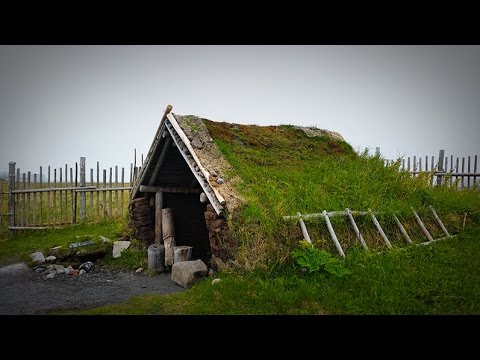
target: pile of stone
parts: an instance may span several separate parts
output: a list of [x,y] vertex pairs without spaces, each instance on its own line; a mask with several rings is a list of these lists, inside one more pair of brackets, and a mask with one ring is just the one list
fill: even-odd
[[30,254],[32,261],[35,265],[33,268],[36,273],[39,273],[47,279],[53,279],[58,275],[62,275],[79,276],[85,274],[93,269],[93,263],[87,262],[82,264],[76,269],[71,265],[65,266],[61,264],[55,264],[57,259],[55,256],[51,255],[45,258],[44,254],[41,252],[37,252]]
[[134,236],[138,239],[144,244],[149,244],[153,243],[155,238],[153,229],[154,223],[154,219],[149,203],[149,199],[142,197],[132,200],[129,205],[130,225],[134,230]]

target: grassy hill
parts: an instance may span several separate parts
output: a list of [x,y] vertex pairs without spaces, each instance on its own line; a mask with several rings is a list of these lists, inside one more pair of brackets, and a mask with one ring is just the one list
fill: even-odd
[[[367,152],[358,155],[348,143],[325,134],[311,137],[303,130],[293,126],[265,126],[243,125],[203,120],[221,152],[232,165],[236,174],[243,180],[236,187],[248,202],[230,221],[231,228],[240,245],[236,260],[247,268],[268,267],[268,263],[288,261],[292,249],[302,237],[298,222],[286,223],[282,217],[288,215],[313,213],[346,209],[379,211],[385,213],[378,217],[393,246],[402,246],[406,244],[391,215],[396,212],[415,243],[425,241],[412,215],[411,206],[417,210],[434,238],[443,236],[427,206],[432,204],[451,233],[458,233],[463,227],[463,220],[467,212],[466,225],[478,224],[480,209],[480,193],[475,191],[458,191],[448,186],[432,187],[428,173],[414,179],[406,172],[398,172],[398,165],[386,166],[379,156],[368,156]],[[309,232],[315,245],[335,253],[323,219],[307,222]],[[332,218],[333,225],[343,247],[348,251],[359,246],[346,218]],[[358,218],[357,223],[369,247],[382,247],[382,240],[368,217]]]

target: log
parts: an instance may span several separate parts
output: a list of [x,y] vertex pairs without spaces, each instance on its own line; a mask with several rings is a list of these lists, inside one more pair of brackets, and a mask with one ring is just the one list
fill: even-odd
[[163,241],[165,249],[165,266],[172,266],[174,262],[174,248],[176,244],[175,241],[175,237],[173,213],[171,208],[162,209],[162,227]]
[[192,247],[190,246],[175,246],[174,249],[174,263],[180,262],[183,261],[188,261],[191,259],[192,251]]
[[151,193],[155,193],[159,191],[167,193],[179,193],[192,194],[196,194],[200,193],[203,189],[197,188],[178,187],[160,186],[154,186],[140,185],[139,190],[140,192],[144,193],[148,192]]
[[159,244],[153,244],[148,247],[148,269],[152,270],[158,273],[164,272],[165,268],[165,248],[163,245]]

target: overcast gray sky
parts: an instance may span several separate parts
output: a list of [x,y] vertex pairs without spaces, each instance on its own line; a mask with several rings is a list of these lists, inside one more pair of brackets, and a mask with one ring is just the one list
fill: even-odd
[[133,159],[133,149],[146,155],[166,105],[172,104],[176,114],[192,114],[218,121],[263,125],[292,124],[317,127],[337,131],[353,146],[360,149],[380,147],[384,157],[437,155],[440,148],[455,156],[480,154],[480,46],[270,46],[0,46],[0,170],[8,169],[8,161],[15,161],[22,171],[38,171],[39,165],[57,167],[70,166],[82,156],[86,156],[87,168],[94,167],[98,159],[102,168],[118,165],[128,169]]

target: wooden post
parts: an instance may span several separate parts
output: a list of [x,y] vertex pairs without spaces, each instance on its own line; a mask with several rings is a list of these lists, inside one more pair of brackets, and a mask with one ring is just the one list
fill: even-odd
[[[71,212],[72,224],[76,223],[75,222],[75,206],[74,202],[75,202],[74,190],[72,190],[70,191],[71,201]],[[73,174],[73,168],[70,168],[70,182],[72,186],[74,185]]]
[[434,216],[434,217],[438,224],[439,225],[446,236],[449,237],[451,236],[441,220],[437,214],[434,208],[430,205],[429,207],[431,210]]
[[[100,194],[98,190],[96,193],[97,194],[96,199],[97,197],[97,222],[100,218]],[[97,189],[98,189],[100,185],[100,180],[99,182],[100,177],[99,173],[100,175],[99,161],[97,161],[97,172],[96,183]]]
[[130,166],[130,186],[133,186],[133,163],[131,163]]
[[103,169],[103,186],[104,190],[102,191],[103,205],[103,218],[105,221],[106,217],[107,210],[106,205],[106,192],[105,190],[107,186],[106,185],[106,169]]
[[429,172],[428,171],[428,156],[425,156],[425,171]]
[[[468,173],[471,173],[471,156],[468,156],[468,166],[467,164]],[[467,189],[471,189],[470,188],[471,183],[470,176],[467,176]]]
[[[56,224],[56,218],[57,220],[56,213],[56,191],[53,191],[53,224],[54,228]],[[56,187],[57,169],[55,167],[54,172],[54,186],[52,187],[56,188]]]
[[[15,201],[14,194],[11,192],[15,190],[15,167],[16,163],[14,162],[9,162],[9,180],[8,213],[9,213],[8,217],[8,221],[9,227],[14,227],[15,225]],[[14,234],[14,230],[9,230],[9,233],[12,237]]]
[[[76,221],[77,211],[77,192],[73,190],[72,194],[74,198],[73,203],[73,223],[76,224],[77,220]],[[74,180],[75,186],[76,188],[78,185],[78,162],[75,162],[75,176]]]
[[[39,224],[42,225],[43,223],[43,213],[42,215],[43,209],[43,193],[40,193],[39,204],[40,211],[39,212]],[[39,185],[41,189],[43,186],[43,177],[42,166],[40,166],[39,173]]]
[[[63,204],[63,195],[62,197],[63,192],[61,189],[59,192],[59,199],[60,211],[59,213],[60,225],[62,225],[63,218],[62,214]],[[62,175],[62,169],[60,166],[59,171],[59,187],[61,188],[63,184]]]
[[380,156],[380,147],[376,147],[375,156]]
[[[80,193],[80,220],[82,223],[86,222],[86,193],[82,190]],[[85,187],[86,185],[85,174],[86,176],[85,162],[86,158],[84,157],[80,157],[80,187]]]
[[[475,155],[474,160],[474,172],[476,175],[477,171],[477,155]],[[473,183],[475,188],[476,186],[476,179],[477,179],[475,175],[473,178]]]
[[[439,155],[437,172],[441,173],[444,172],[444,151],[442,148],[439,152]],[[437,186],[440,186],[442,183],[442,175],[437,175]]]
[[[462,171],[460,172],[465,173],[465,157],[462,157]],[[464,177],[462,174],[461,179],[461,189],[464,189]]]
[[[123,219],[124,213],[124,190],[122,190],[121,193],[121,216]],[[121,180],[121,186],[124,187],[124,167],[122,167]]]
[[431,235],[426,228],[415,210],[414,209],[413,207],[411,208],[414,214],[416,220],[422,231],[426,237],[427,237],[428,241],[433,241],[433,239]]
[[[459,157],[456,158],[456,163],[455,172],[458,173],[459,171]],[[458,179],[458,174],[455,179],[456,183],[457,183],[456,186],[457,190],[459,188]]]
[[[50,199],[50,191],[48,191],[47,194],[47,223],[46,221],[47,227],[50,223],[50,210],[51,206]],[[47,188],[50,188],[50,165],[48,165],[47,176]]]
[[345,256],[344,252],[340,244],[332,226],[327,212],[325,209],[322,213],[326,222],[328,230],[337,250],[342,257],[346,257]]
[[408,234],[399,220],[395,214],[394,216],[393,216],[396,223],[403,235],[407,241],[407,242],[411,244],[413,243],[411,239]]
[[165,250],[165,266],[172,266],[174,259],[174,247],[176,246],[175,239],[175,234],[173,214],[172,210],[170,208],[162,209],[162,229],[163,239]]
[[310,237],[305,224],[301,216],[301,213],[299,212],[297,212],[298,218],[299,216],[299,221],[302,233],[304,238],[308,243],[312,244]]
[[[65,191],[65,221],[67,224],[68,220],[68,191]],[[68,187],[68,164],[65,164],[65,187]]]
[[402,171],[405,171],[405,159],[402,159]]
[[[90,202],[90,207],[89,211],[90,217],[90,221],[92,222],[94,221],[93,204],[93,200],[94,194],[92,191],[89,196]],[[92,187],[94,183],[93,174],[93,168],[91,168],[90,171],[90,184]]]
[[[109,193],[109,216],[113,218],[112,200],[112,190],[110,190]],[[109,176],[109,180],[110,188],[112,188],[112,167],[110,167]]]
[[381,236],[388,248],[391,248],[392,246],[386,235],[383,230],[380,224],[373,213],[370,209],[368,209],[375,226],[379,232]]
[[410,172],[411,170],[410,157],[408,157],[407,160],[407,171]]
[[[35,226],[36,226],[37,214],[37,195],[35,192],[31,195],[33,195],[33,217],[32,221],[33,221],[32,225]],[[37,174],[34,174],[34,188],[38,187],[37,186]]]
[[[118,192],[119,191],[115,190],[115,217],[118,217],[118,212],[119,214],[118,207]],[[115,187],[118,187],[118,167],[116,164],[115,169]],[[143,159],[143,154],[142,157]]]
[[414,172],[417,171],[417,167],[416,156],[413,156],[413,170]]
[[[26,225],[29,226],[30,224],[30,220],[29,222],[30,216],[30,206],[31,208],[30,199],[30,193],[27,193],[26,196],[27,197],[26,204],[26,219],[25,217]],[[28,171],[27,174],[27,189],[30,189],[31,187],[31,171]]]
[[162,228],[162,220],[163,198],[163,192],[159,191],[155,194],[155,243],[158,244],[162,244],[162,239],[163,235]]
[[347,208],[346,211],[346,213],[348,217],[356,235],[358,240],[359,240],[365,251],[368,251],[368,247],[356,224],[354,219],[349,208]]

